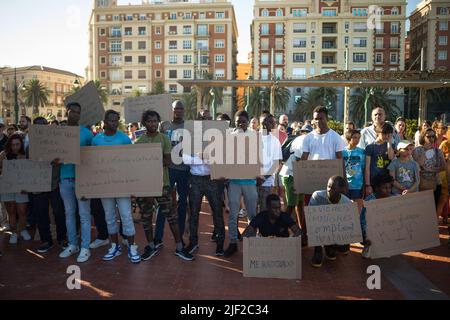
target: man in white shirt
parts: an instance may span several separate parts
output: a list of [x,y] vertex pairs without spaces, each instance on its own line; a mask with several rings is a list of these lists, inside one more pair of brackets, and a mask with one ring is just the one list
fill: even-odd
[[[386,121],[386,114],[384,109],[380,107],[376,107],[378,108],[373,109],[371,117],[372,117],[372,125],[366,128],[361,131],[361,138],[358,147],[364,150],[367,146],[375,141],[377,137],[377,130],[381,130],[382,126]],[[397,142],[401,140],[394,131],[394,149],[396,149]]]

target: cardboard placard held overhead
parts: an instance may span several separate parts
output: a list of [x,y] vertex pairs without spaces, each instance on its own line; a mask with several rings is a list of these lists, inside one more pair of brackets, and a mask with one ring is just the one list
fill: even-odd
[[91,126],[96,124],[104,119],[104,115],[105,111],[101,100],[96,87],[93,81],[90,81],[77,92],[70,96],[65,99],[65,106],[72,102],[78,102],[81,106],[81,113],[79,125],[83,126]]
[[[247,131],[246,133],[231,134],[227,133],[222,155],[216,154],[221,150],[215,150],[215,155],[209,155],[211,166],[211,179],[219,179],[223,178],[228,179],[254,179],[263,174],[262,170],[261,139],[257,133]],[[210,147],[208,145],[207,151]]]
[[338,159],[336,160],[303,160],[293,162],[294,188],[296,193],[312,194],[316,191],[326,189],[329,178],[336,175],[340,176],[344,176],[343,169],[343,159]]
[[81,147],[81,164],[76,166],[76,193],[79,198],[84,197],[88,199],[97,198],[114,198],[134,196],[141,197],[156,197],[162,195],[163,183],[163,177],[162,150],[160,144],[135,144],[137,145],[90,147]]
[[158,112],[161,118],[161,121],[173,121],[172,96],[169,94],[161,94],[159,95],[146,96],[134,97],[126,98],[124,102],[125,119],[125,123],[140,122],[144,111],[150,110]]
[[287,279],[302,279],[302,256],[301,237],[278,238],[255,237],[251,238],[245,237],[243,251],[243,273],[244,277],[264,278]]
[[80,164],[80,128],[77,126],[52,126],[34,125],[30,127],[29,134],[30,145],[29,150],[31,160],[42,161],[48,161],[50,162],[57,158],[63,163]]
[[346,204],[342,204],[319,206],[305,206],[305,214],[309,247],[332,245],[344,245],[363,241],[360,223],[360,216],[357,203],[350,203]]
[[404,253],[436,247],[440,245],[435,203],[434,202],[433,191],[426,191],[424,192],[408,194],[404,196],[398,196],[365,202],[367,229],[367,238],[371,241],[370,256],[372,259],[388,257]]
[[27,159],[22,159],[18,160],[3,160],[2,175],[0,181],[0,194],[19,193],[23,191],[30,192],[47,192],[51,191],[52,177],[52,167],[50,162],[35,161]]
[[[217,141],[221,140],[224,146],[227,130],[230,130],[229,125],[227,121],[185,121],[184,126],[185,133],[183,137],[183,153],[189,155],[194,155],[200,153],[204,153],[207,148],[213,141]],[[191,139],[185,139],[189,133]]]

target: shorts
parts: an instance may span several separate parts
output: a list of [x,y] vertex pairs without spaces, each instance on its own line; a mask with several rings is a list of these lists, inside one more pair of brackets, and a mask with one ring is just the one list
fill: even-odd
[[357,189],[351,189],[349,190],[348,191],[347,196],[352,200],[362,199],[362,191],[361,189],[355,190]]
[[30,202],[27,194],[16,193],[12,193],[10,194],[3,194],[0,196],[0,200],[3,202],[15,202],[19,204],[22,204]]
[[294,207],[298,205],[303,202],[304,202],[304,194],[299,194],[295,193],[294,186],[294,178],[293,176],[290,176],[286,177],[282,177],[282,183],[285,189],[285,193],[287,202],[287,206],[292,207]]

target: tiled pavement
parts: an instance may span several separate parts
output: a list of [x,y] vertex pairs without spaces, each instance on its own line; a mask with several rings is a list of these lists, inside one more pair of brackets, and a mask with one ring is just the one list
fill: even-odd
[[[158,256],[149,261],[136,265],[131,265],[125,253],[110,263],[101,261],[101,256],[107,252],[105,247],[92,251],[92,258],[86,263],[81,265],[82,290],[68,290],[66,286],[67,277],[66,270],[69,265],[76,263],[74,257],[64,260],[57,258],[58,252],[55,246],[48,254],[42,255],[32,252],[38,247],[39,242],[21,243],[15,248],[7,244],[7,236],[0,243],[4,255],[0,259],[0,299],[140,299],[165,300],[178,299],[195,300],[199,299],[228,300],[269,300],[273,299],[296,300],[311,299],[315,300],[330,299],[389,299],[448,298],[450,294],[450,251],[447,246],[448,230],[441,226],[441,247],[408,254],[383,261],[372,261],[363,259],[360,254],[361,248],[357,245],[352,246],[352,250],[349,256],[339,256],[335,262],[326,261],[321,269],[314,269],[310,265],[313,249],[303,249],[303,277],[302,281],[244,278],[242,274],[242,242],[238,254],[229,259],[214,257],[215,244],[209,241],[213,227],[208,205],[204,204],[200,222],[200,247],[194,262],[185,262],[174,256],[174,243],[168,227],[165,232],[164,247]],[[366,286],[367,277],[366,270],[370,264],[379,264],[382,269],[382,289],[370,291]],[[140,225],[135,225],[138,232],[137,241],[142,251],[144,244],[144,236]],[[396,274],[398,270],[407,275],[399,280]],[[246,225],[241,221],[241,231]]]

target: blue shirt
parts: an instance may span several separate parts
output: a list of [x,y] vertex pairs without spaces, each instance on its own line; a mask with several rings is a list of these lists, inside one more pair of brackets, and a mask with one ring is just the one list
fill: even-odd
[[96,136],[92,141],[92,146],[110,146],[123,145],[127,145],[132,144],[131,140],[126,134],[121,131],[117,131],[113,136],[108,136],[104,133],[101,133]]
[[345,165],[346,170],[346,174],[349,185],[349,190],[361,190],[363,186],[364,182],[365,158],[365,151],[358,147],[351,150],[346,147],[343,151],[343,157]]
[[232,184],[239,185],[256,185],[256,179],[230,179],[230,183]]
[[[85,127],[81,126],[80,129],[80,146],[89,146],[92,144],[93,134],[90,130]],[[61,164],[60,175],[60,179],[74,179],[75,177],[75,165],[73,164],[63,164],[62,166]]]

